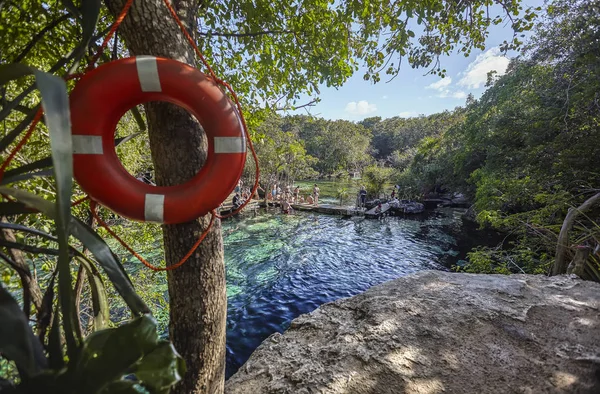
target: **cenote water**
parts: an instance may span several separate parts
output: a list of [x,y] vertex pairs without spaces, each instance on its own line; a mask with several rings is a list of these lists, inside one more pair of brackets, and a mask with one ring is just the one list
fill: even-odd
[[460,217],[465,210],[447,208],[435,210],[423,215],[408,217],[390,217],[379,220],[366,219],[358,217],[346,218],[309,213],[297,213],[293,215],[282,215],[278,213],[261,213],[257,216],[232,219],[223,224],[224,233],[228,304],[227,339],[227,376],[231,375],[244,363],[259,344],[271,334],[284,331],[293,319],[301,314],[310,312],[324,303],[357,294],[374,285],[417,271],[427,269],[447,269],[448,264],[456,262],[463,248],[456,236],[465,232]]
[[[475,245],[496,245],[500,238],[498,234],[476,230],[474,225],[461,219],[465,209],[441,208],[418,215],[399,217],[388,217],[378,220],[359,217],[345,218],[305,212],[285,216],[273,208],[268,212],[262,210],[256,215],[250,213],[223,221],[228,304],[226,376],[231,376],[249,357],[254,350],[272,333],[285,331],[292,320],[302,314],[310,312],[325,303],[355,295],[374,285],[424,269],[446,270],[461,259]],[[149,301],[160,323],[160,327],[166,330],[168,320],[166,275],[149,272],[128,253],[117,246],[115,250],[124,258],[126,267],[140,288],[146,286],[147,294],[154,294],[161,302]],[[320,182],[323,203],[335,203],[336,190],[345,187],[350,191],[358,190],[357,183]],[[156,264],[162,264],[162,249],[153,247],[146,257]],[[312,189],[312,184],[306,183],[301,185],[305,194]],[[355,198],[348,193],[349,202]],[[126,311],[125,306],[121,305],[121,312]],[[161,245],[158,239],[154,245]]]

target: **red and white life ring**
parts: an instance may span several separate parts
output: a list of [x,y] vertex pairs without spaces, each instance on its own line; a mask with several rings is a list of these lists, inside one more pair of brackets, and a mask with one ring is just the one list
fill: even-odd
[[[246,144],[244,131],[238,111],[213,80],[196,69],[178,61],[148,56],[137,56],[107,63],[88,73],[80,80],[70,96],[74,161],[74,175],[81,188],[95,200],[119,214],[130,219],[171,224],[190,221],[218,207],[234,189],[242,173],[246,157]],[[205,130],[208,141],[208,155],[204,165],[197,175],[184,184],[166,187],[151,186],[138,180],[127,172],[116,155],[114,144],[115,129],[121,117],[134,106],[148,101],[166,101],[183,107],[197,118]]]

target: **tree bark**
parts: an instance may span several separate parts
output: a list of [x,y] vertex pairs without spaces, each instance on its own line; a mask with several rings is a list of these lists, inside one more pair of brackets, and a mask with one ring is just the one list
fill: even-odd
[[[187,363],[187,372],[182,382],[173,389],[173,393],[196,393],[209,394],[222,393],[224,389],[226,311],[226,290],[222,235],[220,222],[217,218],[208,235],[191,258],[181,267],[169,272],[167,276],[170,300],[170,335],[175,347]],[[171,104],[154,102],[145,105],[149,129],[149,138],[157,185],[165,186],[183,183],[196,174],[204,163],[207,153],[207,142],[203,130],[196,120],[184,110]],[[131,55],[150,55],[171,58],[193,65],[195,55],[192,48],[183,36],[162,0],[135,0],[119,31]],[[182,224],[163,226],[165,256],[167,265],[175,264],[185,255],[208,225],[210,219],[208,215],[194,221]],[[199,0],[171,1],[182,21],[189,27],[194,27],[195,15],[199,6]],[[124,4],[124,0],[104,0],[114,16],[119,13]]]

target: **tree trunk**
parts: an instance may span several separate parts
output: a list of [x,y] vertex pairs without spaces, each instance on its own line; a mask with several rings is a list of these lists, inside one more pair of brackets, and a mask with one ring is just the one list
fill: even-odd
[[[207,394],[222,393],[224,388],[226,308],[226,286],[220,221],[216,219],[211,231],[187,263],[167,274],[170,300],[170,335],[175,347],[187,363],[187,372],[182,382],[172,392],[184,394],[197,393]],[[180,184],[188,180],[198,172],[206,159],[207,143],[205,135],[197,121],[184,110],[171,104],[153,102],[145,105],[149,129],[149,138],[157,186]],[[183,36],[162,0],[135,0],[119,31],[131,55],[150,55],[170,58],[194,65],[194,51]],[[185,255],[208,225],[210,216],[208,215],[195,221],[177,225],[163,225],[165,255],[167,265],[175,264]],[[199,6],[199,0],[171,1],[186,26],[195,28],[195,15]],[[104,0],[114,16],[119,13],[124,4],[124,0]]]

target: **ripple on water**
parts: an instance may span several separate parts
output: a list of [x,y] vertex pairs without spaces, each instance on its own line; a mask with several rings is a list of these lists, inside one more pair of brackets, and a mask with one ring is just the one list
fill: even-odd
[[443,255],[455,252],[456,244],[448,229],[456,224],[457,219],[452,209],[423,218],[388,218],[381,220],[350,219],[306,213],[283,215],[269,213],[252,218],[236,219],[223,223],[228,290],[227,362],[227,376],[233,374],[264,339],[273,333],[285,331],[292,319],[301,314],[310,312],[323,303],[354,295],[372,286],[418,270],[435,268],[444,269],[438,262]]

